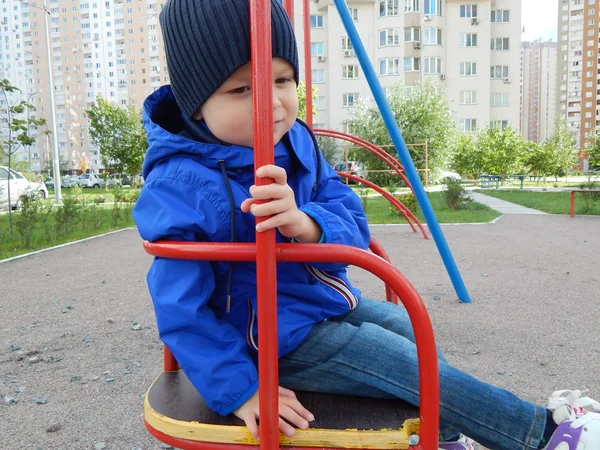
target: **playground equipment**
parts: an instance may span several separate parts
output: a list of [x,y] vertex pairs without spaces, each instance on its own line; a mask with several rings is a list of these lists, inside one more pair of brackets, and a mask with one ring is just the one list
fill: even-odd
[[[144,246],[147,252],[157,257],[200,260],[256,262],[258,309],[260,424],[260,445],[239,420],[232,416],[221,417],[211,412],[182,372],[167,348],[164,353],[164,371],[150,387],[145,399],[144,420],[149,431],[163,442],[180,448],[214,450],[245,449],[275,450],[281,446],[301,448],[382,448],[428,450],[437,450],[439,419],[439,380],[436,349],[433,329],[423,302],[408,280],[386,260],[385,252],[375,240],[371,242],[372,253],[348,246],[329,244],[276,244],[274,230],[256,234],[256,243],[145,242]],[[315,424],[315,428],[298,431],[292,439],[279,435],[278,391],[277,306],[276,263],[301,261],[345,263],[358,266],[375,274],[385,282],[388,301],[402,301],[414,327],[419,365],[420,407],[419,412],[402,402],[298,392],[299,398],[306,407],[317,412],[322,421]],[[249,0],[253,84],[255,168],[273,163],[272,95],[264,95],[272,89],[270,76],[260,76],[271,73],[271,21],[269,0]],[[392,134],[408,178],[428,222],[445,263],[454,264],[438,224],[400,134],[396,126]],[[369,63],[344,1],[335,1],[366,74]],[[470,301],[455,265],[448,270],[462,301]],[[387,107],[380,88],[370,83],[381,110]],[[305,33],[309,27],[309,1],[303,0]],[[307,92],[311,91],[309,63],[306,67]],[[289,14],[293,11],[293,0],[283,0]],[[310,39],[305,39],[305,52],[310,60]],[[268,184],[272,180],[256,179],[258,185]],[[312,110],[310,94],[307,98],[307,112]],[[389,128],[390,114],[383,113]],[[399,164],[389,162],[400,172]],[[372,68],[368,77],[375,77]],[[313,124],[309,113],[308,124]]]

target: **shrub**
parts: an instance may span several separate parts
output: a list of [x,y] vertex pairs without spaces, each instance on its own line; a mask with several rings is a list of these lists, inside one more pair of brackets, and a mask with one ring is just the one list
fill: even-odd
[[454,179],[446,178],[444,182],[447,188],[444,192],[445,192],[445,198],[448,208],[453,210],[457,210],[461,208],[466,202],[470,201],[465,190],[459,181]]

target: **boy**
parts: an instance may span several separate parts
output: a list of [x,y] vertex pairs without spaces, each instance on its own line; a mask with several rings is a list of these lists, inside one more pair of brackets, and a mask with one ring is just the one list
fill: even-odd
[[[248,0],[168,0],[160,14],[171,83],[148,97],[143,108],[150,146],[144,162],[145,185],[133,213],[142,237],[147,240],[226,241],[254,242],[255,217],[272,216],[255,227],[259,231],[277,228],[277,242],[320,242],[344,244],[366,249],[371,238],[359,198],[342,183],[317,149],[313,134],[297,119],[298,56],[292,27],[279,1],[272,0],[273,100],[275,164],[255,169],[257,177],[270,177],[275,183],[258,187],[253,185],[252,94],[250,60]],[[343,264],[278,265],[278,292],[280,380],[282,386],[279,391],[280,431],[291,437],[295,426],[304,430],[315,417],[296,400],[293,389],[400,399],[418,405],[418,372],[413,330],[402,307],[360,298],[360,292],[350,284]],[[155,259],[148,276],[160,335],[209,406],[219,414],[236,414],[258,438],[257,352],[255,272],[253,264]],[[523,401],[507,391],[485,384],[447,364],[440,354],[441,424],[440,449],[461,450],[473,448],[459,432],[467,434],[493,450],[538,449],[600,450],[600,414],[585,411],[574,406],[600,406],[576,392],[559,393],[547,409]],[[373,365],[374,348],[382,357]],[[255,200],[271,200],[259,205]]]

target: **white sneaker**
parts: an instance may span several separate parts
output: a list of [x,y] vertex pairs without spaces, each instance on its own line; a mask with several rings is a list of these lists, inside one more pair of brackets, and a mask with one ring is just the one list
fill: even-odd
[[588,397],[581,396],[586,392],[565,390],[554,392],[548,402],[548,409],[552,411],[553,420],[557,423],[558,427],[543,450],[600,450],[600,403]]

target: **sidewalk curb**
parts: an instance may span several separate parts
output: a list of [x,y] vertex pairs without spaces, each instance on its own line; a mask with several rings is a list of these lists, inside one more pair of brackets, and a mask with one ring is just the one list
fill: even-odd
[[98,235],[75,241],[69,242],[55,246],[24,254],[1,260],[0,259],[0,264],[6,263],[23,258],[35,255],[52,250],[92,240],[98,238],[106,236],[128,230],[136,229],[136,227],[128,227],[125,228]]

